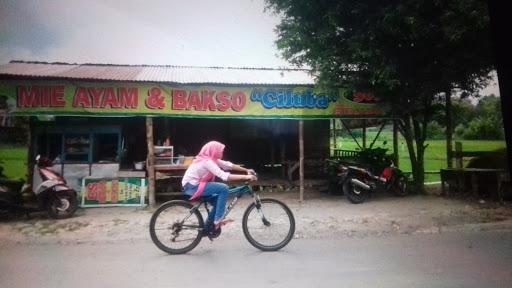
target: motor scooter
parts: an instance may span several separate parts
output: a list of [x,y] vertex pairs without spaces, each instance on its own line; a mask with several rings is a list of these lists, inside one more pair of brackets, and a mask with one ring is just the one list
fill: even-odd
[[364,202],[368,197],[372,193],[379,190],[390,192],[398,196],[403,196],[407,195],[409,191],[407,185],[408,180],[406,175],[399,169],[395,166],[392,160],[388,159],[389,165],[383,168],[380,174],[373,174],[371,170],[366,168],[355,166],[343,166],[341,169],[342,171],[340,176],[343,189],[349,201],[354,204],[359,204]]
[[46,211],[49,217],[56,219],[62,219],[72,217],[78,206],[78,195],[76,191],[67,185],[66,180],[56,172],[51,169],[52,163],[47,157],[36,156],[36,171],[40,176],[42,181],[31,191],[36,198],[37,206],[35,207],[25,204],[20,193],[10,190],[5,187],[0,187],[0,213],[26,214],[28,217],[31,212]]

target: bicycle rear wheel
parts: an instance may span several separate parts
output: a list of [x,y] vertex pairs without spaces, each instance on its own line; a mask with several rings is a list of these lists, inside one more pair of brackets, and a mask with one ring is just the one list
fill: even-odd
[[290,209],[283,203],[274,199],[266,198],[261,200],[258,204],[252,203],[246,210],[243,217],[242,223],[244,235],[253,246],[263,251],[275,251],[281,249],[289,243],[293,237],[295,230],[295,222],[294,217]]
[[162,204],[153,214],[150,221],[150,231],[151,239],[158,248],[170,254],[182,254],[191,250],[197,246],[201,240],[202,236],[202,230],[204,223],[202,216],[198,210],[191,210],[193,207],[188,201],[174,200]]

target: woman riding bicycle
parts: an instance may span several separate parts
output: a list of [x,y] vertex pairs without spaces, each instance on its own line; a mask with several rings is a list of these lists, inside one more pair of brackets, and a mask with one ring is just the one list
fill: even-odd
[[[205,225],[207,230],[213,222],[215,230],[229,221],[224,219],[225,208],[229,189],[227,184],[212,181],[217,177],[225,181],[255,181],[254,170],[241,167],[230,162],[222,160],[225,145],[216,141],[210,141],[203,146],[193,162],[188,168],[185,173],[182,182],[183,190],[186,195],[191,196],[189,200],[193,200],[203,196],[209,196],[209,202],[213,207],[209,214]],[[237,171],[247,173],[247,175],[236,175],[225,171]]]

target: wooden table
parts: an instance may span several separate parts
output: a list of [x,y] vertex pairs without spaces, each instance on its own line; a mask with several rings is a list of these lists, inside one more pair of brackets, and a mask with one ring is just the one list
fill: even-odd
[[[181,179],[183,178],[184,174],[188,167],[188,165],[155,165],[155,174],[163,174],[167,176],[164,178],[169,178],[173,181],[180,181],[177,186],[181,187]],[[164,191],[156,191],[155,195],[162,196],[177,196],[182,195],[181,189],[172,189],[170,192],[168,188]],[[161,178],[160,179],[162,181],[166,181]],[[175,185],[170,185],[171,187]],[[177,183],[172,183],[175,184]]]

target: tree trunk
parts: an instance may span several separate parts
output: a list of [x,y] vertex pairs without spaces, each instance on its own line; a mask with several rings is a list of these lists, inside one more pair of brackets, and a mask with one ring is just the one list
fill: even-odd
[[[413,189],[419,193],[424,193],[424,155],[425,149],[424,142],[425,138],[423,137],[424,133],[422,133],[421,128],[419,124],[416,120],[412,120],[412,118],[410,115],[401,121],[400,126],[402,134],[405,140],[407,145],[410,158],[413,177]],[[415,123],[414,124],[414,129],[412,126],[411,122]],[[422,128],[425,129],[426,125]]]

